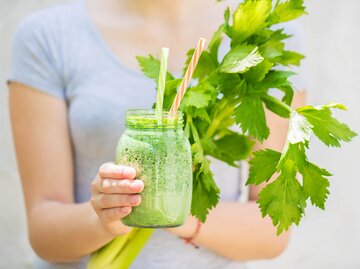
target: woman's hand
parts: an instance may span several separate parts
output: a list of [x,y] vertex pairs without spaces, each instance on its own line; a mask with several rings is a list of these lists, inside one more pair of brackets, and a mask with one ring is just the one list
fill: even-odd
[[97,175],[92,183],[92,194],[91,203],[103,226],[108,232],[115,236],[124,234],[130,231],[130,227],[123,225],[120,219],[130,214],[133,206],[137,206],[142,202],[139,193],[143,190],[144,186],[143,181],[135,179],[136,173],[136,169],[129,167],[116,165],[112,163],[106,163],[101,166]]

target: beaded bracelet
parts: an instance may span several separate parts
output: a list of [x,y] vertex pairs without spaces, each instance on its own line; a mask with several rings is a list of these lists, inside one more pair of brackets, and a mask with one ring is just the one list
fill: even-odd
[[196,238],[196,236],[199,234],[200,230],[202,224],[200,220],[197,220],[197,224],[195,232],[190,236],[188,237],[179,237],[185,242],[183,243],[190,244],[196,248],[199,248],[199,246],[192,241]]

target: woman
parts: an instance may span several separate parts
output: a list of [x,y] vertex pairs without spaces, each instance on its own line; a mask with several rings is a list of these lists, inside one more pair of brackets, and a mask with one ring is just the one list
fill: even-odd
[[[158,52],[163,45],[171,48],[170,71],[181,70],[186,50],[194,45],[199,36],[211,37],[211,32],[219,25],[222,9],[206,0],[193,1],[139,0],[86,0],[72,3],[40,11],[26,19],[18,28],[14,42],[12,69],[9,80],[11,113],[13,133],[26,204],[30,244],[41,259],[37,268],[85,268],[87,255],[109,242],[115,237],[129,232],[129,228],[120,223],[120,219],[131,212],[132,207],[141,204],[139,193],[144,187],[142,181],[137,179],[134,168],[114,165],[108,162],[113,160],[116,143],[124,128],[124,112],[129,108],[149,108],[155,99],[154,84],[138,72],[135,56]],[[216,175],[216,180],[221,190],[221,202],[209,215],[207,221],[194,238],[197,222],[191,215],[182,227],[156,231],[131,268],[243,268],[243,261],[275,257],[285,249],[289,236],[286,232],[278,238],[269,219],[263,220],[255,202],[261,187],[250,187],[248,203],[238,203],[239,185],[238,171],[216,166],[221,172]],[[269,113],[268,118],[272,136],[261,146],[281,150],[286,134],[286,122]],[[196,249],[182,241],[179,237],[191,237],[200,248]],[[295,105],[302,105],[305,99],[302,92],[295,97]]]

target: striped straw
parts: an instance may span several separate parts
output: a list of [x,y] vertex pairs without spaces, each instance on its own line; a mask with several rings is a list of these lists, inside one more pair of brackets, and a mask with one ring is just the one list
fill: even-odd
[[190,82],[193,73],[195,69],[202,52],[205,46],[206,41],[204,38],[200,38],[191,60],[186,71],[178,92],[171,107],[170,112],[171,115],[175,115],[180,105],[182,99]]
[[157,95],[156,108],[156,114],[158,119],[158,123],[161,124],[162,120],[162,116],[163,102],[165,88],[167,69],[167,64],[169,52],[169,48],[162,48],[159,74],[158,83]]

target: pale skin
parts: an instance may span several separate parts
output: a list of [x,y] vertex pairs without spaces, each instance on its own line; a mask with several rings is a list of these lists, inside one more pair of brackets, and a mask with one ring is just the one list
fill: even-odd
[[[74,171],[67,117],[67,108],[64,102],[22,84],[11,82],[9,86],[11,117],[15,146],[25,199],[30,241],[33,248],[40,257],[52,262],[69,262],[74,261],[96,250],[116,237],[129,232],[130,228],[122,224],[120,219],[130,213],[133,206],[138,206],[141,202],[140,193],[144,187],[142,181],[136,178],[135,169],[109,163],[102,165],[92,181],[92,200],[82,203],[75,203],[73,193]],[[200,36],[210,38],[212,32],[220,22],[222,9],[205,1],[194,1],[136,0],[109,1],[89,0],[87,6],[94,23],[113,52],[120,61],[131,68],[137,68],[133,56],[155,53],[164,45],[172,48],[171,60],[168,67],[172,71],[181,70],[187,48],[194,46],[194,42]],[[250,186],[250,201],[244,204],[234,202],[220,202],[218,206],[211,211],[205,224],[203,224],[195,242],[201,246],[230,259],[242,261],[275,257],[285,250],[289,237],[289,233],[284,233],[278,238],[269,218],[262,219],[255,201],[262,186],[255,187]],[[288,122],[271,113],[266,114],[271,133],[270,138],[257,148],[270,148],[281,150],[285,140]],[[183,226],[166,230],[176,236],[191,236],[196,228],[196,219],[190,215]],[[305,93],[301,92],[295,95],[294,106],[302,106],[305,102]],[[205,4],[209,7],[200,21],[197,15]],[[165,7],[168,12],[159,12]],[[126,27],[120,22],[127,21]]]

